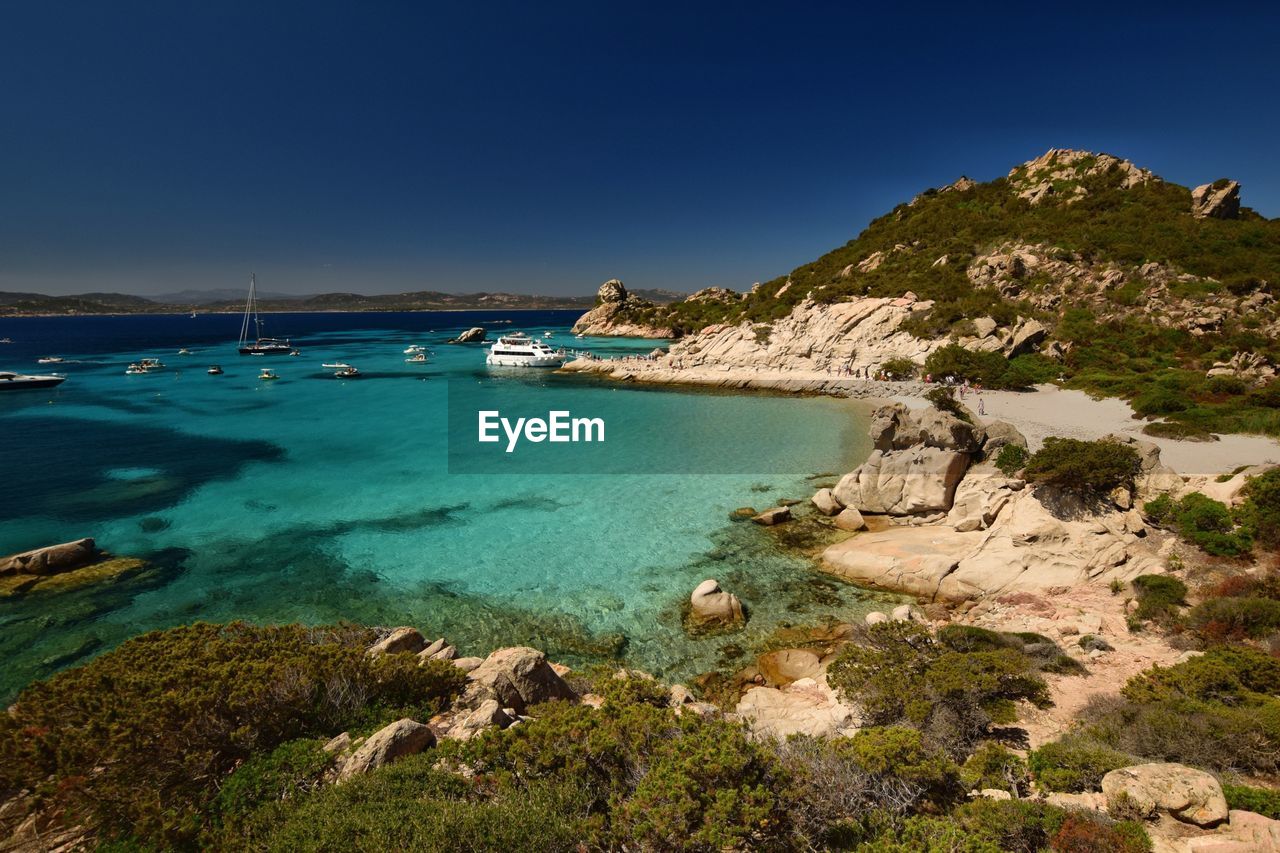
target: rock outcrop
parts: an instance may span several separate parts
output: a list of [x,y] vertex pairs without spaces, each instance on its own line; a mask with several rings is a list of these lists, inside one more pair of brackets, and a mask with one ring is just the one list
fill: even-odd
[[480,708],[486,700],[495,700],[500,708],[509,708],[522,715],[530,705],[553,700],[575,701],[578,696],[548,662],[544,653],[529,647],[512,647],[497,650],[488,656],[483,663],[468,674],[469,683],[459,704],[468,708]]
[[1228,808],[1220,783],[1209,773],[1174,763],[1153,763],[1133,766],[1109,772],[1102,779],[1102,789],[1109,807],[1114,808],[1119,805],[1136,809],[1146,815],[1168,814],[1179,821],[1201,827],[1215,826],[1228,818]]
[[1221,376],[1236,378],[1256,387],[1264,385],[1277,377],[1277,370],[1268,360],[1266,356],[1260,353],[1238,351],[1227,361],[1215,362],[1206,375],[1210,378]]
[[339,780],[366,773],[391,763],[400,758],[418,753],[435,745],[436,739],[430,727],[408,718],[404,718],[383,728],[371,736],[354,752],[343,760],[339,774]]
[[1130,162],[1104,153],[1098,154],[1080,150],[1062,149],[1051,149],[1046,153],[1011,170],[1008,177],[1012,187],[1017,194],[1034,205],[1050,202],[1071,203],[1085,197],[1089,192],[1079,183],[1082,179],[1103,175],[1113,175],[1116,185],[1124,189],[1129,189],[1155,179],[1152,173]]
[[636,323],[627,315],[633,311],[653,308],[653,303],[629,293],[621,281],[614,278],[601,285],[597,293],[597,305],[577,320],[572,329],[574,334],[601,336],[669,337],[674,334],[670,328],[662,328]]
[[426,645],[425,639],[417,629],[410,626],[403,626],[393,629],[369,648],[368,653],[374,655],[397,653],[411,653],[416,654],[422,651]]
[[858,719],[855,709],[841,702],[822,674],[819,678],[806,677],[796,680],[781,688],[757,687],[747,690],[736,707],[736,712],[755,736],[783,739],[795,734],[822,737],[853,734],[858,729]]
[[487,331],[481,327],[472,327],[455,338],[448,340],[447,343],[463,343],[484,342],[487,337]]
[[969,454],[925,446],[921,446],[887,453],[877,450],[859,468],[842,478],[833,490],[833,495],[843,506],[853,508],[864,514],[908,515],[947,511],[951,508],[956,487],[969,464]]
[[1192,190],[1192,215],[1196,218],[1236,219],[1239,215],[1240,207],[1239,193],[1241,187],[1237,181],[1222,179],[1213,183],[1199,186]]
[[69,571],[83,567],[100,558],[93,538],[85,538],[78,540],[39,548],[5,557],[0,557],[0,575],[11,574],[34,575],[51,575]]
[[745,620],[744,610],[737,596],[723,590],[715,579],[707,579],[700,583],[693,591],[690,597],[691,608],[689,618],[694,627],[732,627],[742,624]]

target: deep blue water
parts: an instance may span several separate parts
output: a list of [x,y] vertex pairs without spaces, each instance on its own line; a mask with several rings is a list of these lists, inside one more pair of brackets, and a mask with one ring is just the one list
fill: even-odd
[[[303,355],[256,359],[235,354],[239,315],[0,319],[0,369],[66,372],[69,380],[56,389],[0,395],[0,554],[89,535],[113,553],[151,558],[155,570],[117,585],[0,601],[0,696],[139,632],[200,619],[413,624],[476,655],[511,642],[535,645],[570,663],[616,656],[669,677],[687,677],[723,662],[785,623],[856,617],[871,606],[864,592],[816,574],[807,560],[778,549],[763,529],[727,521],[733,508],[807,496],[815,473],[848,471],[867,454],[863,411],[847,401],[631,389],[544,371],[488,371],[481,347],[445,345],[444,340],[475,324],[500,332],[518,328],[606,356],[649,352],[655,341],[574,338],[566,331],[579,311],[268,315],[268,334],[292,337]],[[494,399],[533,406],[545,400],[607,419],[609,467],[584,461],[582,472],[527,464],[485,473],[450,473],[450,455],[469,452],[446,414]],[[712,575],[743,597],[754,614],[746,634],[720,639],[687,639],[679,627],[679,606],[697,582]],[[168,369],[152,375],[125,376],[124,366],[144,356],[161,357]],[[339,381],[319,364],[337,359],[358,365],[365,378]],[[412,342],[431,347],[427,365],[407,364],[402,350]],[[62,365],[37,366],[37,356],[64,356]],[[281,379],[258,381],[262,366],[274,367]],[[211,363],[222,364],[225,376],[206,375]]]

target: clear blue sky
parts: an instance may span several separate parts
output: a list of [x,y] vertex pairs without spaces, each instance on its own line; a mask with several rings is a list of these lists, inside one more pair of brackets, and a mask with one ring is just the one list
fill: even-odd
[[0,290],[153,292],[241,285],[251,269],[269,291],[440,289],[586,294],[611,276],[637,287],[751,286],[840,245],[897,202],[963,174],[987,180],[1051,147],[1079,147],[1122,155],[1173,181],[1192,185],[1228,175],[1242,181],[1244,203],[1269,216],[1280,215],[1280,9],[1265,3],[1054,4],[894,4],[903,11],[858,10],[854,4],[538,3],[33,2],[4,4],[0,33]]

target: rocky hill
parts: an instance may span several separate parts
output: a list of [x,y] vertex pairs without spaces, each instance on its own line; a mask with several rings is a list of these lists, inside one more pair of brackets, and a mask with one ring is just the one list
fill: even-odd
[[894,359],[910,359],[922,370],[928,357],[952,342],[970,351],[1001,354],[1020,363],[1021,375],[1033,381],[1059,380],[1096,392],[1129,397],[1142,414],[1177,416],[1187,427],[1280,432],[1267,385],[1279,360],[1280,311],[1272,291],[1280,281],[1280,224],[1240,205],[1240,184],[1223,179],[1192,189],[1163,180],[1147,170],[1111,155],[1054,149],[989,182],[961,178],[946,187],[927,190],[875,220],[857,238],[788,274],[739,293],[714,287],[667,306],[601,299],[593,314],[595,333],[643,331],[680,338],[683,363],[787,370],[878,369]]

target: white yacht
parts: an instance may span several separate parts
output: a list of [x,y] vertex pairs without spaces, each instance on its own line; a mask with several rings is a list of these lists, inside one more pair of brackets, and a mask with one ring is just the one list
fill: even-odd
[[54,364],[63,363],[64,359],[58,356],[45,356],[37,359],[37,364]]
[[564,351],[555,351],[541,340],[535,340],[520,332],[515,332],[501,337],[489,349],[485,362],[491,366],[534,367],[560,367],[565,359]]
[[322,363],[322,368],[336,370],[347,369],[351,367],[349,363],[338,361],[340,362],[328,362]]
[[55,386],[65,381],[66,377],[54,374],[46,375],[28,375],[5,371],[0,371],[0,391],[46,388]]

